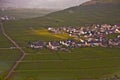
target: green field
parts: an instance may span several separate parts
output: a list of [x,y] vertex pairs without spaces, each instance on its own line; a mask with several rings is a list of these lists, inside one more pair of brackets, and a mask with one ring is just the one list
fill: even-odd
[[1,50],[0,48],[0,80],[2,77],[2,80],[5,76],[5,74],[6,76],[8,72],[14,64],[15,62],[16,61],[17,61],[21,54],[18,50],[8,50],[10,49],[3,50],[5,49]]
[[13,45],[1,32],[1,28],[0,31],[0,48],[8,48],[13,47]]
[[[10,36],[21,46],[24,47],[26,47],[28,42],[39,40],[47,41],[52,40],[61,40],[69,38],[71,38],[67,35],[69,34],[56,34],[56,35],[51,33],[47,31],[47,28],[42,28],[44,27],[39,24],[37,23],[39,22],[32,21],[34,22],[29,21],[31,22],[27,21],[23,20],[24,21],[20,20],[22,21],[15,21],[5,22],[4,26],[5,26],[6,31],[9,35]],[[32,28],[34,29],[31,29]]]
[[28,54],[25,58],[20,64],[15,71],[10,80],[27,80],[31,79],[36,80],[73,80],[90,79],[101,79],[101,78],[113,76],[115,74],[119,74],[120,70],[120,66],[119,62],[120,60],[120,56],[119,52],[120,52],[119,48],[103,48],[99,47],[97,48],[82,48],[71,50],[71,52],[59,52],[46,50],[42,51],[41,50],[37,51],[34,51],[34,53]]
[[0,34],[0,48],[8,48],[13,47],[13,44],[11,42],[6,39],[6,37],[4,37],[4,36]]
[[[27,54],[27,55],[25,58],[16,69],[14,73],[11,77],[10,80],[52,80],[70,80],[93,79],[98,79],[110,77],[114,75],[115,74],[119,74],[120,72],[120,63],[119,65],[120,59],[120,49],[118,48],[102,48],[100,47],[92,48],[86,47],[88,48],[83,48],[73,49],[68,52],[64,52],[58,51],[60,52],[48,50],[47,49],[41,50],[36,50],[30,49],[26,47],[28,41],[43,40],[47,40],[45,41],[52,40],[61,40],[58,38],[49,36],[52,35],[46,31],[42,30],[46,28],[44,28],[40,25],[35,25],[34,27],[34,21],[33,23],[29,23],[29,21],[20,21],[16,22],[12,21],[14,22],[8,22],[4,23],[5,28],[7,32],[19,45],[26,48],[23,48]],[[39,34],[33,33],[33,31],[29,28],[32,27],[35,31],[40,32]],[[44,32],[44,37],[43,35]]]

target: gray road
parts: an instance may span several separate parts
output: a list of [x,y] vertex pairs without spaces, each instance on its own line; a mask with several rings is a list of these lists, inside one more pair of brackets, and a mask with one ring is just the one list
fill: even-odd
[[3,23],[1,21],[0,25],[1,31],[4,36],[10,41],[12,42],[10,43],[13,43],[16,48],[19,49],[22,54],[22,55],[18,60],[17,62],[16,60],[16,62],[13,66],[8,73],[5,78],[5,80],[9,79],[10,75],[11,77],[12,71],[13,73],[15,69],[24,58],[26,54],[24,50],[14,41],[11,37],[7,35],[4,29]]

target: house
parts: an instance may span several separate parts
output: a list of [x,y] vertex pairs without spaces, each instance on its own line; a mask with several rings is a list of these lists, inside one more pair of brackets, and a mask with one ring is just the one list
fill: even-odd
[[115,25],[113,26],[105,24],[103,25],[93,25],[93,28],[92,26],[80,27],[74,27],[70,26],[66,27],[65,26],[63,27],[55,28],[49,27],[48,30],[49,31],[55,34],[68,33],[70,37],[71,36],[75,38],[71,40],[57,41],[53,41],[47,42],[39,41],[33,42],[30,46],[31,48],[40,49],[47,47],[48,48],[54,50],[64,50],[62,51],[69,49],[69,48],[84,47],[91,46],[93,47],[98,46],[107,47],[116,46],[120,46],[120,36],[119,34],[116,38],[112,39],[108,39],[107,36],[107,35],[116,33],[120,33],[120,26]]
[[79,47],[85,46],[85,42],[78,42],[77,45]]
[[92,41],[87,43],[91,45],[89,46],[100,46],[101,44],[101,42],[99,41]]
[[48,42],[48,46],[47,47],[53,50],[57,50],[61,48],[61,47],[60,43],[55,41],[50,41],[52,42]]
[[45,47],[46,43],[42,41],[36,41],[38,42],[34,42],[29,46],[32,48],[37,49],[41,49]]

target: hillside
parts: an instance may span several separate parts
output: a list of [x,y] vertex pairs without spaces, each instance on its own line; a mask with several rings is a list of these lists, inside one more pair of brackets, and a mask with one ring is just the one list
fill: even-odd
[[57,10],[47,9],[34,9],[20,8],[15,9],[17,8],[10,8],[6,9],[2,8],[0,10],[0,16],[5,16],[16,17],[16,19],[22,19],[31,18],[43,16],[49,13],[56,11]]
[[34,19],[40,21],[44,26],[51,25],[57,25],[55,26],[62,25],[75,25],[75,26],[79,25],[90,24],[95,24],[93,23],[98,24],[96,23],[101,24],[105,24],[103,23],[112,24],[119,24],[120,20],[120,0],[91,0],[93,1],[89,1],[85,3],[84,3],[81,5],[66,9],[61,11],[55,12],[41,18]]
[[99,4],[101,3],[102,4],[119,4],[120,2],[120,0],[93,0],[86,2],[81,5],[88,5],[100,3]]

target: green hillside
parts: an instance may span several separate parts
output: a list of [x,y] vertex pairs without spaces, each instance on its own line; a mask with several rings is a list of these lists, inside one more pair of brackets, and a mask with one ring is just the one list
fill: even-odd
[[12,8],[8,9],[10,8],[6,9],[1,9],[0,12],[0,16],[7,16],[12,17],[16,17],[16,19],[22,19],[31,18],[43,16],[49,13],[56,11],[57,10],[47,9],[30,9],[24,8],[20,8],[14,9]]
[[60,11],[49,14],[48,15],[41,18],[38,18],[34,20],[39,21],[45,26],[50,25],[57,25],[55,26],[62,25],[78,25],[91,24],[95,24],[93,23],[98,24],[96,23],[101,24],[105,24],[103,23],[112,24],[119,24],[120,20],[120,13],[119,15],[120,11],[120,1],[118,0],[98,0],[100,1],[96,0],[92,0],[82,4],[83,5],[77,6],[70,8]]

